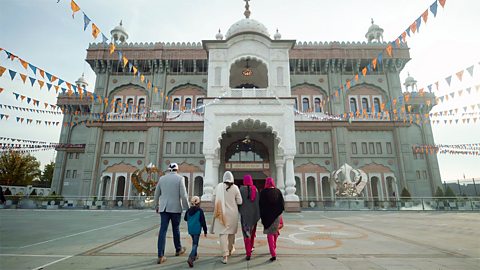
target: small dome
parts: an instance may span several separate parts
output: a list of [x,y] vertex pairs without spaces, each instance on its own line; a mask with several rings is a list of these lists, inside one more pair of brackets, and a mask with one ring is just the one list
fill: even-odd
[[121,20],[118,26],[117,26],[110,32],[113,40],[116,42],[126,42],[126,41],[128,38],[128,34],[123,26],[122,22]]
[[375,24],[373,18],[371,20],[371,25],[368,30],[366,34],[365,33],[365,38],[367,38],[368,42],[376,41],[379,42],[383,42],[383,34],[384,30],[382,28]]
[[222,40],[223,38],[223,34],[222,34],[220,29],[219,28],[218,32],[215,37],[216,37],[217,40]]
[[417,81],[408,73],[408,77],[405,80],[404,85],[409,86],[415,84],[416,84]]
[[82,85],[88,85],[88,83],[84,76],[84,74],[82,74],[82,76],[75,82],[78,86],[79,84]]
[[258,33],[267,37],[270,37],[269,33],[266,27],[261,23],[253,19],[245,18],[233,24],[229,29],[226,34],[225,38],[228,39],[231,37],[241,33],[249,32],[253,32]]
[[274,33],[274,39],[277,40],[281,39],[282,36],[281,35],[278,30],[277,28],[275,35]]

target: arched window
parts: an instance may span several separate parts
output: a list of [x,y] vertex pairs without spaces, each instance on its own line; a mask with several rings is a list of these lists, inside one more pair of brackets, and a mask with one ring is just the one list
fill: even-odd
[[195,176],[194,188],[193,195],[202,197],[201,196],[203,195],[203,178],[201,176],[197,176],[196,178]]
[[302,101],[302,106],[303,112],[307,112],[309,109],[309,99],[307,98],[303,98]]
[[316,200],[316,191],[315,182],[315,178],[311,176],[310,175],[307,179],[307,200],[312,201]]
[[204,111],[203,102],[203,98],[198,98],[196,102],[196,112],[199,113],[203,113]]
[[368,99],[366,98],[362,98],[362,109],[366,111],[366,112],[370,112],[370,109],[368,105]]
[[127,106],[126,111],[127,113],[131,113],[133,110],[133,98],[128,98],[127,101]]
[[189,185],[189,180],[187,176],[184,176],[184,180],[185,186],[187,193],[187,197],[189,193],[189,187],[188,183]]
[[354,98],[350,98],[350,111],[354,113],[357,111],[357,106],[356,99]]
[[138,102],[138,112],[140,113],[144,113],[145,111],[145,100],[144,98],[140,98]]
[[114,110],[115,113],[117,113],[121,112],[121,108],[122,100],[121,98],[117,98],[115,101]]
[[299,177],[295,176],[295,185],[296,191],[295,189],[295,194],[301,198],[302,198],[301,193],[301,181]]
[[321,106],[321,102],[320,98],[315,98],[314,102],[315,104],[315,112],[322,112]]
[[374,108],[376,112],[381,112],[380,102],[379,98],[374,98]]
[[298,110],[298,102],[297,98],[295,98],[295,102],[294,106],[295,110]]
[[186,98],[185,101],[185,110],[191,110],[192,106],[192,99],[190,98]]
[[173,101],[173,105],[172,103],[173,109],[172,107],[173,111],[178,111],[180,107],[180,100],[179,98],[175,98]]

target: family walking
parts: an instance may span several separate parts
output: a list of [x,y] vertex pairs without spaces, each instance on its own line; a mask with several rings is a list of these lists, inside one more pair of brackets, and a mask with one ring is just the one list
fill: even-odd
[[[271,257],[270,261],[276,261],[276,244],[280,230],[283,226],[282,214],[284,210],[284,202],[282,192],[275,187],[273,178],[266,178],[264,189],[260,192],[255,188],[251,175],[244,175],[243,180],[243,186],[239,187],[234,184],[234,176],[230,171],[226,171],[223,176],[223,181],[216,186],[213,196],[214,207],[213,220],[210,229],[210,234],[218,234],[221,252],[221,262],[226,264],[229,258],[235,251],[235,235],[238,230],[239,219],[245,247],[246,260],[250,260],[255,247],[254,246],[258,221],[261,219],[263,227],[263,233],[267,235],[268,244]],[[178,174],[178,167],[177,163],[171,163],[169,167],[170,173],[163,176],[159,179],[155,192],[154,202],[156,206],[156,210],[160,215],[160,229],[158,237],[158,264],[164,263],[166,259],[164,252],[167,232],[169,223],[172,222],[173,239],[176,252],[174,256],[180,256],[186,252],[186,248],[181,245],[179,225],[182,211],[188,204],[187,192],[182,176]],[[184,219],[187,223],[188,232],[192,239],[192,249],[186,263],[191,267],[198,258],[197,251],[202,230],[205,237],[207,236],[207,227],[204,213],[200,206],[200,199],[197,195],[190,199],[191,205],[185,214]]]

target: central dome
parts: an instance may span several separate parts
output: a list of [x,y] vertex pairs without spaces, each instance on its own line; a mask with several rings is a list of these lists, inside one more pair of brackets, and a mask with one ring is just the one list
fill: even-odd
[[261,23],[253,19],[245,18],[233,24],[229,29],[226,34],[225,38],[227,39],[241,33],[250,32],[254,32],[258,33],[267,37],[270,37],[267,28]]

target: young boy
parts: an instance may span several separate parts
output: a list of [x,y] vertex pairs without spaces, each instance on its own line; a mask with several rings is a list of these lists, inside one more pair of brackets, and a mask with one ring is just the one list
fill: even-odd
[[192,238],[192,249],[187,262],[189,267],[193,267],[193,262],[198,258],[197,251],[201,230],[203,228],[205,238],[207,235],[207,227],[203,210],[200,207],[200,198],[197,196],[193,196],[190,201],[192,206],[187,210],[184,219],[187,223],[188,227],[188,232]]

